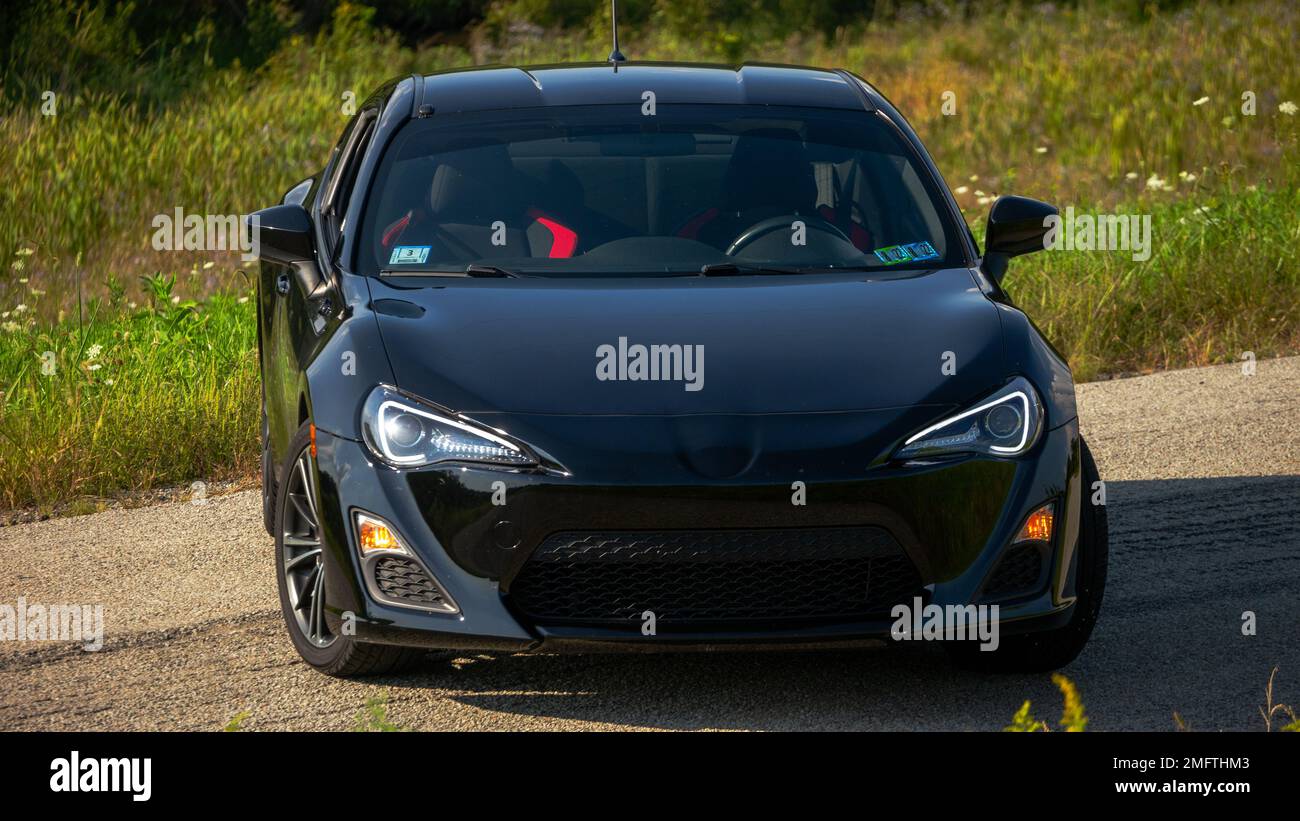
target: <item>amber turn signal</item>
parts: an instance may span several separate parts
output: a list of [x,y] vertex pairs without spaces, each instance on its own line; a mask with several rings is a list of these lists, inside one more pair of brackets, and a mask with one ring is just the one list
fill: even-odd
[[1029,515],[1013,543],[1032,541],[1051,542],[1054,524],[1054,502],[1042,506]]
[[392,529],[383,521],[365,514],[356,513],[356,524],[359,549],[363,555],[368,553],[380,551],[390,551],[405,552],[405,548],[400,539]]

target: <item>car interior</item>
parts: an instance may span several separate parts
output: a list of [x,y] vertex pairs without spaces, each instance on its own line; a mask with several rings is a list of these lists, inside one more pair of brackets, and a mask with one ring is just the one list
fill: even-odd
[[[394,249],[404,246],[428,247],[427,267],[459,269],[482,262],[570,260],[594,253],[590,262],[668,266],[731,259],[792,265],[866,265],[878,262],[871,251],[897,243],[928,241],[943,255],[943,228],[929,196],[907,157],[871,146],[861,149],[810,141],[794,127],[764,124],[735,133],[614,131],[576,137],[569,133],[511,142],[489,141],[434,152],[400,147],[379,187],[366,223],[370,258],[361,263],[365,274],[394,268]],[[791,223],[797,219],[807,228],[803,244],[791,242]]]

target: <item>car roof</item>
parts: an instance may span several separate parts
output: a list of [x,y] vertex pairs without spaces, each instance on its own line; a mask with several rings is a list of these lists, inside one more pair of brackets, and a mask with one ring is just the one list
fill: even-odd
[[805,67],[752,63],[736,66],[682,63],[637,62],[601,63],[517,67],[493,66],[449,70],[424,76],[416,108],[427,105],[440,114],[500,109],[641,102],[645,91],[654,91],[656,104],[740,104],[874,110],[870,87],[848,72]]

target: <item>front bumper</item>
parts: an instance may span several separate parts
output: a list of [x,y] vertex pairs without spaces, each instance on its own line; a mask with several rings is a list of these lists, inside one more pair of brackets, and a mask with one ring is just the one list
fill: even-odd
[[[1044,502],[1056,499],[1058,519],[1044,586],[1033,595],[999,603],[1002,634],[1047,629],[1065,623],[1074,600],[1073,573],[1081,494],[1080,443],[1075,419],[1047,432],[1029,455],[1013,460],[979,458],[868,467],[848,476],[837,470],[825,481],[803,474],[807,505],[792,506],[790,482],[720,480],[653,484],[638,480],[587,482],[573,476],[442,466],[399,472],[376,463],[361,443],[317,430],[317,457],[331,629],[349,613],[359,639],[372,642],[467,650],[512,651],[661,650],[811,646],[888,641],[891,619],[726,625],[644,636],[637,630],[539,623],[527,618],[511,600],[511,586],[532,553],[549,535],[562,531],[712,529],[878,526],[889,530],[919,572],[926,602],[942,606],[981,603],[982,590],[1025,516]],[[459,614],[440,614],[382,603],[368,593],[357,556],[350,514],[357,508],[381,517],[396,527],[422,563],[459,605]]]

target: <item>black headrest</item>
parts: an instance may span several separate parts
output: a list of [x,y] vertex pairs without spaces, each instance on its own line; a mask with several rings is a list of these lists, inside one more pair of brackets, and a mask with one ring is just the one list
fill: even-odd
[[740,211],[777,205],[794,210],[811,210],[817,202],[817,186],[809,156],[798,133],[790,129],[771,128],[749,131],[738,138],[724,178],[724,190],[728,199],[728,210]]
[[557,159],[552,159],[546,164],[543,176],[543,195],[544,203],[553,207],[568,208],[583,205],[585,197],[585,190],[577,175],[569,166]]
[[527,205],[531,188],[526,177],[516,170],[504,146],[493,145],[453,152],[445,159],[434,174],[430,190],[430,209],[437,222],[487,225],[496,220],[515,222]]

